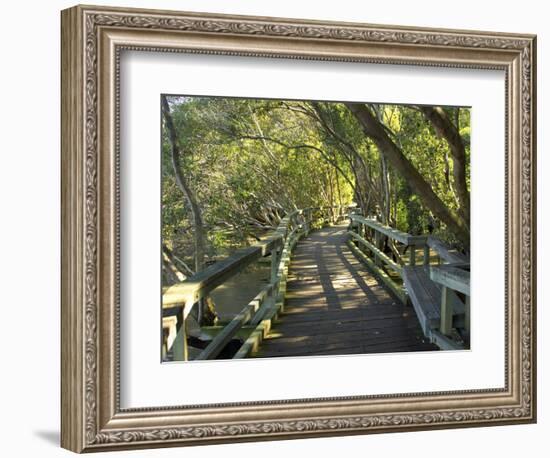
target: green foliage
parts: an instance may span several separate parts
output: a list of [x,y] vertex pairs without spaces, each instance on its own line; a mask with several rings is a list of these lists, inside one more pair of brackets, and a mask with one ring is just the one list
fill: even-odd
[[[384,157],[370,138],[366,136],[351,112],[341,103],[262,100],[204,97],[168,97],[181,151],[181,168],[195,194],[200,206],[207,233],[207,258],[223,257],[236,248],[251,243],[276,226],[285,213],[299,208],[358,203],[366,214],[375,215],[402,230],[416,234],[432,230],[449,241],[454,241],[453,235],[432,216],[419,197],[413,194],[406,180],[385,163]],[[375,112],[391,137],[447,207],[458,210],[458,203],[453,189],[452,158],[446,140],[438,136],[431,125],[415,107],[370,104],[369,108]],[[162,241],[181,258],[192,264],[193,252],[193,221],[183,194],[176,184],[168,138],[164,125],[162,149]],[[466,147],[468,186],[469,182],[469,166],[470,110],[466,108],[445,108],[447,114],[455,123]]]

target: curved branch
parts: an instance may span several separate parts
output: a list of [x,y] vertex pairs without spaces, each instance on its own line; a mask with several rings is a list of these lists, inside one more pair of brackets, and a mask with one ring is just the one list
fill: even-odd
[[461,210],[466,221],[469,222],[470,214],[470,195],[467,187],[466,174],[466,156],[464,143],[457,128],[441,107],[421,106],[417,108],[422,112],[424,116],[433,126],[439,136],[445,138],[449,146],[453,160],[453,179]]
[[469,248],[470,242],[470,233],[468,223],[456,213],[447,207],[440,198],[436,195],[431,186],[423,177],[403,153],[401,149],[390,139],[379,122],[365,106],[364,104],[352,103],[345,104],[358,120],[363,129],[364,133],[374,141],[381,152],[385,155],[396,171],[402,175],[408,182],[412,189],[420,196],[427,207],[442,221],[443,221],[465,246]]
[[263,136],[243,135],[239,137],[242,139],[259,140],[263,142],[272,142],[281,146],[288,149],[311,149],[319,152],[325,161],[335,168],[352,188],[352,189],[356,189],[354,184],[347,175],[342,169],[335,161],[330,159],[325,151],[315,145],[305,144],[289,145],[277,139],[271,137]]
[[[198,272],[204,267],[205,249],[205,230],[200,207],[198,203],[194,192],[182,172],[180,160],[181,152],[178,143],[176,130],[167,100],[165,95],[161,95],[161,105],[170,144],[171,148],[171,158],[177,185],[185,196],[185,201],[192,214],[194,229],[195,261],[195,271]],[[199,324],[212,324],[216,322],[217,317],[212,301],[201,301],[199,308]]]

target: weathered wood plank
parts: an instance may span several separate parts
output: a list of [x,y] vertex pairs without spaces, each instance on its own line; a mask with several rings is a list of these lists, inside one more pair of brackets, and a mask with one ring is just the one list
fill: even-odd
[[281,235],[277,238],[273,237],[261,244],[256,245],[239,250],[229,257],[210,266],[185,281],[169,287],[163,291],[163,308],[193,304],[219,286],[230,277],[255,261],[276,247],[281,245],[283,239]]
[[325,316],[327,320],[333,319],[339,316],[344,316],[348,313],[351,315],[356,313],[360,313],[368,316],[384,312],[387,313],[404,313],[402,304],[397,301],[391,304],[383,303],[374,305],[362,301],[355,303],[348,307],[335,310],[325,309],[319,308],[326,304],[319,304],[310,306],[304,305],[295,305],[288,302],[283,319],[302,320],[309,320],[309,317]]
[[240,313],[235,316],[230,323],[226,325],[220,333],[219,332],[212,341],[195,359],[200,360],[204,360],[213,359],[220,354],[227,343],[234,337],[244,324],[249,321],[260,307],[269,293],[271,293],[274,285],[269,283],[253,300],[242,309]]
[[[354,255],[345,243],[348,238],[344,225],[313,232],[299,243],[293,254],[288,274],[285,310],[276,320],[271,322],[269,332],[251,335],[247,344],[252,357],[307,356],[329,354],[345,354],[387,351],[403,351],[434,350],[438,348],[426,342],[413,310],[403,306],[381,281],[377,280]],[[239,356],[247,356],[245,351]]]
[[[429,274],[430,270],[430,266],[406,266],[403,270],[403,276],[404,284],[423,330],[426,335],[430,335],[432,329],[439,329],[441,318],[441,305],[442,291],[441,286],[431,280]],[[450,300],[452,305],[453,315],[453,326],[456,321],[464,316],[464,305],[453,295]]]
[[427,236],[416,236],[400,231],[389,226],[385,226],[376,220],[357,215],[350,215],[350,219],[355,222],[365,225],[405,245],[416,245],[421,246],[425,244],[427,240]]
[[[402,267],[396,263],[374,245],[362,237],[355,233],[350,231],[349,234],[352,238],[358,241],[367,247],[375,254],[376,258],[381,260],[390,268],[396,272],[401,275],[402,273]],[[378,267],[380,264],[375,261],[375,263]]]
[[440,326],[440,332],[445,335],[449,335],[452,329],[453,308],[452,305],[452,291],[448,288],[444,286],[442,289],[441,298],[441,304],[440,309],[441,313]]
[[346,339],[347,334],[354,332],[364,333],[373,330],[377,330],[395,328],[408,329],[407,324],[410,323],[411,329],[416,327],[416,323],[405,319],[401,316],[390,317],[375,319],[377,318],[358,320],[348,320],[340,322],[335,322],[301,323],[298,325],[293,325],[289,322],[282,323],[278,322],[273,328],[272,332],[277,334],[281,337],[285,337],[297,336],[301,337],[308,336],[316,336],[321,335],[326,336],[330,334],[339,334],[341,339]]
[[[279,349],[266,346],[262,346],[258,352],[257,357],[307,356],[317,356],[374,353],[387,353],[392,352],[437,350],[436,346],[422,340],[412,341],[409,336],[401,339],[392,338],[388,339],[381,339],[362,344],[345,342],[325,345],[311,346],[297,346],[292,348],[289,353],[287,347]],[[264,340],[263,345],[268,342]]]
[[347,342],[356,343],[380,342],[384,339],[397,339],[406,338],[410,340],[426,339],[418,325],[413,325],[412,320],[408,320],[408,324],[404,326],[400,323],[396,321],[385,327],[380,326],[364,329],[360,327],[346,329],[344,324],[339,331],[331,332],[325,329],[304,334],[297,332],[281,332],[282,323],[277,323],[268,336],[266,342],[268,342],[270,347],[277,346],[283,346],[291,344],[293,348],[297,345],[308,345],[313,347],[320,344]]
[[427,239],[427,245],[432,249],[437,252],[440,258],[447,262],[451,263],[462,262],[468,262],[468,257],[460,253],[456,250],[452,249],[448,246],[440,239],[434,236],[429,236]]
[[399,298],[399,300],[405,304],[407,302],[407,298],[405,292],[401,286],[395,283],[393,279],[382,269],[379,267],[357,248],[352,243],[348,242],[348,245],[351,250],[360,260],[364,262],[373,273]]
[[457,267],[453,265],[443,265],[441,266],[433,266],[430,270],[430,276],[431,280],[439,284],[470,296],[470,275],[469,271]]
[[424,279],[429,278],[423,266],[406,266],[403,270],[403,276],[404,284],[413,305],[419,304],[420,310],[416,310],[428,320],[438,320],[440,316],[439,309],[440,291],[435,284],[426,283]]
[[317,308],[309,309],[301,307],[292,306],[287,303],[287,309],[281,319],[281,323],[285,322],[288,320],[293,323],[318,321],[345,320],[357,318],[369,318],[380,315],[400,316],[404,313],[402,305],[393,306],[393,305],[366,306],[363,304],[346,309],[334,310],[320,310]]

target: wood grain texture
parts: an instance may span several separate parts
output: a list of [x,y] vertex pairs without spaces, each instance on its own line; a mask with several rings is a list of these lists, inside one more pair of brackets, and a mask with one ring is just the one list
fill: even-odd
[[[424,332],[429,335],[431,329],[439,326],[441,315],[441,307],[442,289],[440,285],[430,280],[430,266],[405,266],[403,270],[403,280],[408,292],[412,303]],[[464,305],[457,299],[453,295],[453,309],[455,315],[464,315]]]
[[273,357],[362,353],[437,350],[436,346],[426,342],[413,310],[405,306],[357,260],[346,244],[348,238],[346,225],[322,228],[302,239],[294,250],[290,266],[285,311],[273,326],[254,357]]

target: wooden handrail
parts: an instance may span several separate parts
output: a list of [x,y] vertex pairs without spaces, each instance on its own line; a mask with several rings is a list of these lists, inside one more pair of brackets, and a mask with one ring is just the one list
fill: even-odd
[[430,270],[430,279],[435,282],[441,285],[441,302],[440,307],[441,313],[439,330],[442,335],[447,336],[451,333],[452,328],[453,310],[453,303],[452,299],[455,292],[459,292],[465,295],[465,329],[469,332],[470,324],[470,276],[468,271],[464,270],[466,266],[469,270],[469,264],[465,263],[457,263],[431,267]]
[[401,276],[402,272],[402,267],[391,259],[384,253],[375,246],[365,239],[359,235],[353,232],[348,233],[351,237],[367,247],[381,260],[390,268]]
[[427,245],[437,253],[440,258],[449,263],[466,262],[468,261],[468,258],[464,255],[455,250],[454,250],[449,247],[440,239],[434,236],[429,236],[427,240]]
[[[419,285],[418,289],[425,292],[427,284],[422,284],[418,279],[428,275],[428,281],[439,286],[435,290],[442,293],[439,305],[439,328],[432,328],[432,324],[425,324],[423,328],[426,336],[443,348],[462,348],[451,339],[454,316],[459,313],[454,309],[454,304],[459,300],[459,305],[463,306],[464,320],[463,328],[468,334],[470,318],[470,281],[468,257],[451,248],[437,237],[430,235],[415,236],[384,225],[374,219],[355,214],[349,214],[351,222],[348,231],[349,235],[348,244],[353,253],[384,283],[406,304],[410,297],[416,312],[423,320],[427,320],[425,310],[422,305],[418,305],[419,301],[412,279]],[[410,252],[409,259],[410,268],[401,266],[402,258],[398,264],[380,249],[383,235],[409,247]],[[419,267],[416,263],[416,248],[423,248],[423,263]],[[437,254],[439,266],[430,266],[430,249]],[[374,242],[367,240],[370,231],[365,231],[366,226],[374,231]],[[390,274],[390,269],[397,273],[404,282],[396,281],[395,276]],[[459,297],[456,293],[463,293],[465,298]],[[428,294],[433,297],[432,291]]]
[[281,234],[277,234],[258,244],[238,250],[229,257],[210,266],[194,275],[183,282],[170,286],[163,291],[163,309],[179,306],[189,306],[206,296],[214,289],[258,259],[267,255],[274,250],[279,248],[283,243],[285,235]]
[[448,264],[447,265],[433,266],[430,269],[430,279],[435,282],[441,285],[469,296],[470,294],[470,277],[469,272],[460,267],[469,267],[469,264],[460,264],[456,265]]
[[296,222],[296,218],[307,210],[312,211],[340,207],[313,207],[309,208],[296,210],[290,213],[282,219],[279,225],[266,239],[251,246],[236,250],[233,254],[190,277],[184,281],[163,289],[163,309],[184,306],[188,308],[210,293],[214,289],[255,261],[270,254],[274,250],[280,249],[283,245],[289,230]]
[[[256,313],[265,314],[265,307],[259,309],[269,292],[277,299],[280,287],[286,287],[286,280],[282,279],[282,275],[287,269],[291,251],[297,239],[305,232],[309,231],[313,211],[339,209],[339,217],[343,216],[342,207],[312,207],[304,209],[298,209],[286,215],[280,222],[279,226],[264,240],[252,246],[243,248],[236,251],[230,256],[206,268],[182,282],[163,289],[162,304],[163,310],[182,309],[184,349],[184,358],[187,359],[186,329],[186,321],[194,305],[201,299],[207,296],[213,290],[260,258],[271,254],[273,266],[271,282],[228,324],[200,354],[197,359],[211,359],[216,357],[223,349],[229,340],[249,321],[256,324],[262,317],[255,318]],[[286,255],[276,258],[277,254],[285,251]],[[277,301],[273,300],[268,305],[275,305]]]
[[298,225],[288,236],[277,267],[276,285],[273,289],[270,299],[265,301],[250,321],[250,325],[255,327],[236,353],[233,358],[237,359],[246,357],[254,347],[255,343],[263,338],[268,331],[272,320],[279,312],[283,308],[286,289],[288,269],[290,260],[290,254],[301,234],[308,230]]
[[283,245],[290,226],[294,219],[303,211],[297,210],[284,217],[277,228],[264,240],[249,247],[241,248],[228,257],[212,265],[183,281],[163,289],[163,309],[185,306],[190,312],[190,307],[226,281],[260,258],[269,255],[273,250],[277,250]]
[[392,239],[397,241],[407,246],[422,246],[426,244],[427,240],[427,236],[422,235],[420,236],[415,236],[384,225],[374,219],[358,215],[350,215],[350,219],[354,222],[360,223],[373,229],[376,231],[381,233]]

